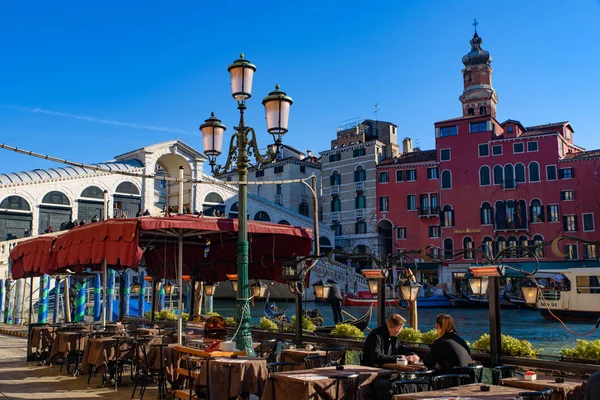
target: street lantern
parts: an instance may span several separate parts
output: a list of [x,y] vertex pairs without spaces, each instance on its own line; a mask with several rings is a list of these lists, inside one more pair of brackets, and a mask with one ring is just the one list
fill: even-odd
[[210,165],[214,165],[218,156],[222,153],[222,145],[224,132],[226,127],[215,115],[213,111],[210,118],[206,120],[200,127],[202,134],[205,153],[209,159]]
[[137,282],[130,285],[130,293],[133,294],[137,294],[139,293],[141,288],[141,284],[138,282]]
[[166,280],[165,281],[164,285],[163,283],[163,288],[166,296],[170,296],[172,293],[173,289],[173,285],[171,285],[170,281]]
[[521,290],[525,303],[529,306],[535,306],[537,303],[539,290],[535,283],[530,280],[525,284],[521,286]]
[[227,274],[226,277],[231,283],[234,292],[237,292],[238,288],[238,275],[236,274]]
[[244,59],[244,56],[242,52],[239,59],[233,62],[228,68],[230,75],[230,79],[232,92],[232,96],[239,102],[249,99],[251,96],[253,76],[256,70],[256,66],[250,63],[248,60]]
[[282,262],[282,278],[289,282],[292,282],[301,280],[299,268],[299,263],[294,260],[290,261],[286,261]]
[[269,93],[269,95],[263,99],[262,103],[265,107],[267,127],[267,131],[272,134],[276,145],[280,144],[282,140],[282,136],[288,131],[288,127],[290,107],[293,103],[292,97],[287,96],[285,92],[278,90],[280,89],[279,85],[275,85],[275,91]]
[[252,283],[251,288],[253,293],[253,297],[262,298],[266,297],[265,296],[266,291],[268,287],[267,285],[258,280],[253,284]]
[[387,278],[386,270],[380,269],[366,269],[361,271],[365,277],[369,286],[370,293],[374,295],[378,294],[379,288],[379,284],[380,280],[383,280]]
[[218,286],[218,283],[214,283],[208,282],[206,283],[204,283],[204,291],[206,296],[213,296],[217,286]]
[[468,280],[469,286],[474,295],[481,296],[486,294],[489,283],[489,277],[481,277],[471,276]]
[[331,287],[331,285],[326,284],[321,280],[313,284],[313,285],[315,297],[321,300],[328,300],[329,294]]
[[405,301],[409,302],[413,302],[417,300],[420,290],[422,285],[415,282],[410,279],[406,279],[400,287],[402,297]]

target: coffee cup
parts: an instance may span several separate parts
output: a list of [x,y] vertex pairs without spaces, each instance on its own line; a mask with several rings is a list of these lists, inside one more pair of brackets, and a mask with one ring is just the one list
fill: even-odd
[[397,364],[402,365],[408,365],[408,360],[405,358],[397,358],[396,361]]

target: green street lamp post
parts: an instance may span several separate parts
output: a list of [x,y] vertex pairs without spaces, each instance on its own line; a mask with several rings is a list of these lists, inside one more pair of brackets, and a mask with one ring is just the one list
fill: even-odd
[[212,173],[216,176],[221,176],[230,170],[235,160],[237,169],[239,190],[237,264],[238,285],[237,296],[237,318],[241,325],[240,330],[236,338],[236,345],[239,350],[247,351],[249,355],[254,355],[250,330],[250,311],[249,307],[250,291],[248,280],[247,183],[247,177],[250,160],[249,156],[253,155],[259,165],[274,161],[282,143],[282,137],[288,130],[289,111],[293,101],[283,92],[279,90],[279,86],[262,101],[266,112],[267,130],[274,138],[275,151],[267,150],[267,154],[263,156],[259,150],[254,129],[245,125],[244,116],[246,108],[246,102],[251,96],[252,82],[256,67],[242,56],[228,67],[231,81],[232,95],[238,103],[240,118],[238,126],[234,127],[235,132],[231,137],[227,160],[225,166],[217,165],[216,160],[221,153],[225,126],[213,113],[200,127],[203,136],[204,152],[208,158]]

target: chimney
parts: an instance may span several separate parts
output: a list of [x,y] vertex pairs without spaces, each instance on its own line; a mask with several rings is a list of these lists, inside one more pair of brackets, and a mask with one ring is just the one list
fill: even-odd
[[312,152],[311,150],[307,150],[307,156],[308,158],[312,157]]
[[403,148],[403,152],[404,154],[409,153],[413,151],[412,144],[412,139],[407,137],[403,139],[402,144]]

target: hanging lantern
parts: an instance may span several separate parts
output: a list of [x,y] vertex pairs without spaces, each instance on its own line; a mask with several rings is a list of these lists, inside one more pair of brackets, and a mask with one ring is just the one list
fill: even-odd
[[139,293],[141,288],[141,284],[138,282],[137,282],[130,285],[130,293],[133,294],[137,294]]
[[206,282],[208,283],[204,283],[204,291],[206,296],[213,296],[217,286],[218,286],[218,283],[214,283]]
[[238,275],[236,274],[227,274],[226,277],[231,283],[234,292],[237,292],[238,288]]
[[539,290],[535,283],[530,280],[527,283],[521,286],[521,290],[525,303],[529,306],[536,306],[537,303]]
[[369,288],[370,293],[374,295],[378,294],[379,286],[379,282],[387,278],[386,270],[380,269],[366,269],[361,271],[367,281]]
[[260,281],[257,280],[256,283],[252,284],[251,287],[253,294],[254,297],[260,298],[264,298],[268,286]]
[[401,293],[403,299],[408,302],[412,302],[416,301],[420,291],[422,285],[419,284],[407,278],[400,287]]
[[297,281],[301,280],[299,267],[299,263],[294,260],[286,261],[282,262],[282,278],[289,282],[292,281]]
[[326,284],[321,280],[313,284],[313,285],[315,297],[316,297],[321,300],[328,300],[329,294],[331,287],[331,285]]
[[167,279],[163,285],[163,288],[166,296],[170,296],[172,294],[173,290],[173,286]]

